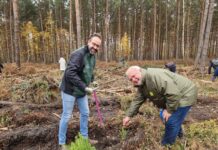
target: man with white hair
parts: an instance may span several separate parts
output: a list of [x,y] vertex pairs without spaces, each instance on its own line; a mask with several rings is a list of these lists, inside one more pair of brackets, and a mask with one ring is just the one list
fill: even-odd
[[181,126],[186,116],[192,105],[196,103],[197,95],[197,88],[194,83],[190,80],[178,74],[176,74],[165,69],[155,68],[150,68],[144,69],[137,66],[130,66],[126,72],[127,77],[138,90],[136,99],[132,101],[131,105],[126,114],[126,116],[123,120],[123,125],[127,127],[132,116],[136,115],[141,105],[145,102],[147,98],[153,102],[156,107],[163,109],[162,115],[165,125],[165,133],[162,140],[162,145],[170,145],[174,143],[177,136],[181,136],[183,135]]

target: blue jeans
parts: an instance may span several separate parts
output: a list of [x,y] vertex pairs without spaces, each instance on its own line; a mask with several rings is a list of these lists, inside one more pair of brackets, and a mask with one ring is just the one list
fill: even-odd
[[60,122],[59,127],[59,136],[58,134],[59,141],[59,145],[66,144],[66,136],[68,125],[68,123],[72,115],[73,110],[75,101],[77,102],[80,113],[80,131],[81,135],[85,138],[88,138],[88,123],[89,111],[88,100],[87,96],[82,97],[78,98],[75,97],[71,95],[67,94],[62,91],[61,94],[63,107],[63,111],[62,113]]
[[217,77],[218,75],[218,66],[214,71],[214,77]]
[[162,145],[171,145],[175,142],[176,138],[180,133],[181,135],[182,129],[181,127],[188,112],[191,107],[192,106],[188,106],[186,107],[180,107],[174,112],[172,114],[168,120],[165,124],[165,133],[162,140]]

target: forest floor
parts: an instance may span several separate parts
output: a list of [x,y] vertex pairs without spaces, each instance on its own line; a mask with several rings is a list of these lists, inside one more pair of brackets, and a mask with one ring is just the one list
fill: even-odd
[[[16,70],[15,64],[6,64],[3,72],[0,77],[0,150],[59,150],[57,138],[58,128],[62,108],[60,94],[58,87],[62,76],[57,64],[52,65],[32,64],[22,64],[21,70]],[[114,62],[109,63],[101,62],[97,62],[97,66],[95,78],[96,84],[91,86],[97,86],[97,95],[100,102],[100,106],[104,125],[99,127],[99,120],[94,99],[90,95],[89,100],[90,104],[89,134],[90,138],[98,140],[98,143],[94,145],[97,150],[151,150],[149,149],[161,150],[170,149],[167,147],[161,147],[160,143],[164,130],[164,126],[159,118],[159,114],[158,109],[148,102],[141,107],[138,115],[133,118],[129,127],[124,129],[122,126],[122,120],[129,105],[132,99],[134,99],[135,90],[127,80],[124,74],[129,65],[139,65],[142,67],[163,67],[164,62],[139,61],[137,62],[130,62],[124,66]],[[178,61],[178,73],[183,75],[195,82],[198,87],[198,99],[197,104],[193,106],[184,123],[185,135],[182,139],[177,139],[176,143],[170,148],[172,149],[202,150],[206,149],[213,150],[218,149],[218,91],[218,80],[212,83],[210,80],[211,75],[206,75],[202,76],[198,71],[194,69],[190,62],[183,63]],[[70,121],[67,136],[67,143],[69,144],[74,141],[75,137],[79,131],[79,115],[77,106],[75,106],[72,119]]]

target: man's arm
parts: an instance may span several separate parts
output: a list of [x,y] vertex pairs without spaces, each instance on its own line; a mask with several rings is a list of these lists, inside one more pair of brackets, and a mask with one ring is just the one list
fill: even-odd
[[128,126],[128,125],[130,121],[130,117],[132,117],[137,114],[138,111],[140,106],[141,106],[146,99],[142,92],[138,92],[140,91],[138,90],[137,96],[135,100],[132,101],[131,105],[126,114],[126,116],[123,120],[123,126]]
[[81,79],[78,74],[80,73],[78,72],[82,70],[83,60],[83,56],[82,54],[77,52],[77,53],[72,54],[71,58],[70,58],[68,66],[65,72],[66,72],[66,76],[67,80],[73,84],[73,85],[78,87],[80,89],[84,91],[85,91],[86,85]]
[[132,117],[137,114],[138,111],[140,107],[144,102],[146,99],[145,94],[144,96],[143,91],[138,89],[137,95],[135,100],[132,101],[130,106],[126,114],[126,116],[131,117]]

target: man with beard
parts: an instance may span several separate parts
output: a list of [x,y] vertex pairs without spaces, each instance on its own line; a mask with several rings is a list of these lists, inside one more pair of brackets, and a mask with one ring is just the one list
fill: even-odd
[[137,66],[130,66],[126,72],[127,77],[138,90],[136,98],[132,101],[131,105],[126,114],[126,116],[123,120],[123,125],[127,127],[130,121],[130,117],[136,115],[141,105],[148,99],[153,102],[154,105],[163,110],[162,113],[162,118],[164,122],[165,126],[165,133],[162,140],[162,145],[172,145],[175,141],[177,136],[181,136],[183,135],[181,126],[186,116],[192,105],[196,103],[197,95],[197,89],[194,83],[188,79],[178,74],[176,74],[165,69],[154,68],[150,68],[144,69]]
[[[93,81],[93,71],[95,67],[96,60],[95,55],[98,51],[100,49],[101,41],[101,37],[99,34],[95,33],[96,34],[93,34],[89,37],[87,45],[84,46],[74,51],[71,55],[62,79],[60,87],[63,107],[63,111],[61,117],[59,128],[59,133],[58,140],[59,138],[59,143],[62,147],[62,149],[65,149],[67,128],[68,128],[68,123],[71,117],[73,111],[74,105],[76,101],[80,112],[80,134],[86,139],[88,139],[88,128],[89,108],[87,94],[91,94],[93,91],[93,89],[87,86]],[[89,138],[89,140],[91,144],[96,142],[97,141],[91,140]]]

